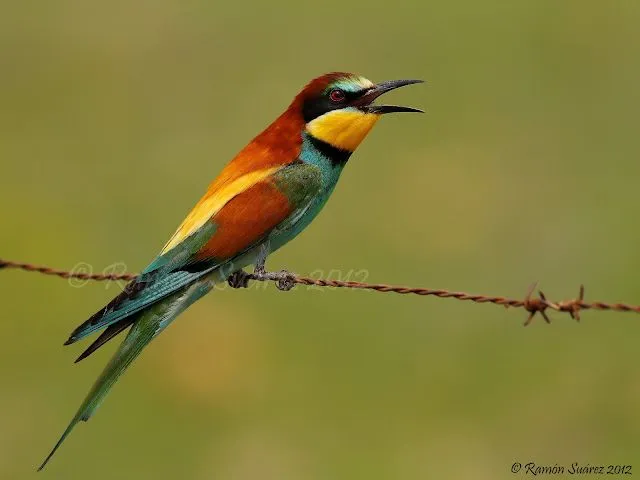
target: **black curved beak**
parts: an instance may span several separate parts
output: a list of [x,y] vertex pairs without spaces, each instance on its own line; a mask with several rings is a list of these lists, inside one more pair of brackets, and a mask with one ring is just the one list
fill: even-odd
[[407,106],[387,105],[373,105],[372,102],[380,96],[385,93],[398,88],[412,84],[423,83],[423,80],[410,79],[406,80],[395,80],[382,82],[377,84],[356,100],[353,104],[367,113],[382,114],[397,112],[413,112],[424,113],[423,110]]

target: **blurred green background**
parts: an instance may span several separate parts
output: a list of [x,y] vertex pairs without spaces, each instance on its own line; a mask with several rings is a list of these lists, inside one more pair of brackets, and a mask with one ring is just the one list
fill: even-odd
[[[311,78],[331,70],[354,71],[374,80],[420,77],[429,82],[394,93],[392,100],[426,108],[425,116],[396,115],[384,119],[354,155],[326,209],[305,233],[270,259],[269,267],[338,278],[367,280],[522,297],[535,279],[552,298],[571,298],[584,281],[588,298],[639,303],[640,233],[638,223],[640,32],[640,3],[588,1],[309,2],[113,1],[61,0],[54,2],[4,2],[0,19],[0,257],[69,268],[84,261],[97,272],[114,263],[138,272],[157,252],[224,163],[286,107],[295,93]],[[629,314],[585,313],[581,325],[556,314],[550,327],[537,320],[525,330],[525,312],[445,300],[363,292],[303,289],[283,294],[270,285],[243,291],[216,291],[190,309],[150,347],[116,387],[91,422],[79,425],[40,478],[73,479],[336,479],[513,478],[511,464],[630,464],[640,470],[640,320]],[[112,345],[76,367],[71,363],[84,346],[61,347],[69,332],[119,291],[117,285],[75,283],[9,270],[0,274],[0,479],[35,478],[35,469],[59,436],[113,349]]]

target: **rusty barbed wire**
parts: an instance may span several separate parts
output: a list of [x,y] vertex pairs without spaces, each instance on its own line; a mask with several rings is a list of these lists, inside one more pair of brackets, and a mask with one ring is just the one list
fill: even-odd
[[40,273],[46,275],[55,276],[66,279],[72,279],[72,278],[84,280],[107,281],[113,281],[124,280],[129,281],[134,279],[138,276],[132,273],[116,274],[96,274],[55,269],[50,267],[31,264],[29,263],[17,262],[4,260],[0,258],[0,269],[17,269],[32,272]]
[[[449,298],[481,304],[485,303],[515,308],[521,308],[529,312],[523,326],[529,325],[538,313],[546,323],[552,323],[546,311],[551,310],[568,313],[571,318],[579,322],[581,318],[579,313],[583,310],[590,310],[640,313],[640,306],[621,303],[609,303],[597,301],[589,302],[584,301],[585,290],[584,286],[580,285],[578,296],[573,299],[563,300],[555,302],[547,299],[544,293],[538,289],[538,296],[534,298],[534,293],[537,287],[537,283],[531,284],[523,300],[499,296],[493,296],[441,289],[434,289],[396,285],[322,279],[318,279],[292,274],[291,281],[296,284],[311,286],[370,290],[383,293],[410,294],[424,296],[433,296],[439,298]],[[138,276],[132,273],[114,274],[98,274],[55,269],[50,267],[0,259],[0,269],[14,269],[71,279],[103,281],[133,280]],[[250,279],[256,281],[268,281],[256,278],[249,274]]]

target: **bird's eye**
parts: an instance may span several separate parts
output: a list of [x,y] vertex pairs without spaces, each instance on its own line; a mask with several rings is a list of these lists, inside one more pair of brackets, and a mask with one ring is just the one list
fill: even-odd
[[330,91],[329,96],[330,100],[337,103],[343,101],[345,98],[345,94],[342,90],[336,89],[334,89]]

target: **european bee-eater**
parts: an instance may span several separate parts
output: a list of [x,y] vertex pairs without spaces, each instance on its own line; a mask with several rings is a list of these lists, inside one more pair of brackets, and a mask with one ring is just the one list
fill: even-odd
[[348,159],[383,114],[394,112],[422,112],[412,107],[372,104],[380,95],[396,88],[422,82],[418,80],[388,81],[376,84],[358,75],[346,73],[329,73],[313,80],[303,88],[290,105],[275,121],[249,143],[221,172],[150,265],[116,297],[72,332],[65,346],[103,329],[101,335],[78,357],[76,363],[129,327],[128,334],[102,373],[57,443],[39,468],[43,468],[76,424],[91,417],[119,377],[151,340],[161,332],[187,307],[210,291],[215,284],[231,278],[232,287],[245,285],[242,269],[254,263],[256,278],[286,280],[287,272],[271,273],[264,271],[265,257],[298,235],[318,214],[331,194]]

